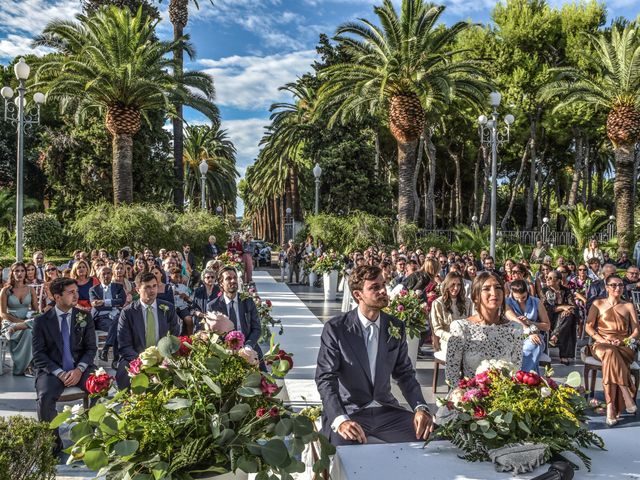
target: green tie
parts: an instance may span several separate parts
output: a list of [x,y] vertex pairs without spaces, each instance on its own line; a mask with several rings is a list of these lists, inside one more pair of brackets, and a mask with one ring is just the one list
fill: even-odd
[[146,316],[146,336],[145,334],[146,346],[147,348],[156,345],[156,324],[154,315],[151,306],[148,306]]

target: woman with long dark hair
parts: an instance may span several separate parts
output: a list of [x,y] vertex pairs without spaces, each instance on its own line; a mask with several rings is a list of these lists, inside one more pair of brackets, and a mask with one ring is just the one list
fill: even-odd
[[546,276],[547,285],[543,288],[542,297],[546,309],[549,314],[552,330],[550,337],[550,345],[558,347],[560,359],[560,362],[565,365],[569,365],[571,361],[575,356],[577,320],[577,309],[572,292],[561,284],[561,274],[556,271],[552,271]]
[[[450,336],[450,326],[453,321],[466,318],[472,313],[472,303],[465,293],[462,275],[457,272],[450,272],[445,278],[441,286],[442,295],[433,302],[431,309],[431,321],[434,335],[439,343],[439,350],[446,352],[447,342]],[[436,342],[434,339],[434,351]]]

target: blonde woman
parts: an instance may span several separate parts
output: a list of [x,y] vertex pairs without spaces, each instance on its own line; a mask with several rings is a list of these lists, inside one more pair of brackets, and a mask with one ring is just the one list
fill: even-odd
[[89,292],[91,288],[100,282],[95,277],[90,276],[90,268],[88,262],[82,259],[75,262],[74,263],[71,270],[71,278],[76,280],[78,288],[78,295],[79,299],[76,308],[80,309],[87,312],[91,312],[91,308]]

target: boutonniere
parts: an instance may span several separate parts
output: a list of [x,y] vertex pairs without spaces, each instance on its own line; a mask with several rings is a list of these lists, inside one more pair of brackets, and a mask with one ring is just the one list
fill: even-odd
[[169,307],[165,304],[160,304],[159,307],[165,314],[169,311]]
[[388,328],[389,339],[394,338],[399,340],[401,337],[401,332],[400,328],[392,324],[390,324]]
[[82,312],[78,312],[75,318],[75,322],[77,327],[82,328],[86,327],[87,324],[86,319],[86,313]]
[[240,291],[239,297],[241,302],[242,301],[246,300],[253,297],[252,296],[252,295],[247,292],[243,292],[245,291],[241,292]]

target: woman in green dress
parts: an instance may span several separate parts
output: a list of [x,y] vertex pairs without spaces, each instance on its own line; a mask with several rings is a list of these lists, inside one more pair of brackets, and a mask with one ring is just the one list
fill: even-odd
[[13,362],[13,375],[32,375],[30,366],[32,359],[32,321],[30,317],[37,309],[37,296],[34,288],[28,285],[26,277],[26,268],[24,263],[16,262],[11,266],[8,281],[0,292],[0,317],[2,321],[2,335],[9,340],[9,349]]

